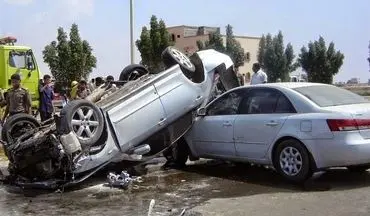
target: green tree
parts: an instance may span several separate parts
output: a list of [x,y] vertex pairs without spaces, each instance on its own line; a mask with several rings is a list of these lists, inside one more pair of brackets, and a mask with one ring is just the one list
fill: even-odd
[[227,24],[226,29],[226,45],[224,42],[222,35],[218,32],[213,33],[209,35],[209,40],[205,41],[206,42],[197,41],[197,46],[199,50],[210,49],[215,49],[215,50],[226,54],[230,56],[230,57],[233,61],[236,68],[243,66],[246,59],[246,55],[243,48],[242,48],[240,44],[235,38],[233,34],[232,26]]
[[308,81],[311,82],[316,82],[332,84],[333,80],[333,76],[337,74],[339,70],[343,63],[344,55],[340,51],[336,51],[335,47],[332,41],[327,49],[326,44],[324,38],[320,36],[319,41],[309,42],[307,49],[304,45],[301,49],[301,53],[299,55],[298,61],[300,65],[305,71],[307,73]]
[[87,40],[82,40],[79,34],[78,26],[75,24],[73,24],[70,31],[69,38],[63,28],[58,28],[57,33],[57,40],[52,42],[48,45],[46,45],[43,51],[43,59],[45,63],[47,63],[54,78],[63,86],[67,86],[74,80],[79,80],[82,78],[87,79],[89,75],[96,66],[97,61],[95,57],[92,53],[92,49]]
[[271,34],[263,35],[260,41],[259,46],[258,55],[257,57],[258,61],[261,65],[263,70],[267,73],[269,82],[276,82],[279,78],[283,81],[289,81],[290,73],[296,70],[298,66],[298,64],[294,62],[295,57],[294,52],[292,45],[289,42],[285,48],[283,35],[280,30],[279,33],[273,37]]
[[246,60],[246,55],[243,48],[242,48],[240,42],[235,39],[231,25],[227,25],[226,28],[226,53],[230,56],[234,63],[234,65],[237,69],[238,68],[241,66],[243,66]]
[[203,42],[201,41],[197,41],[197,46],[199,50],[212,49],[213,49],[219,52],[225,53],[226,49],[224,45],[223,39],[221,34],[218,32],[216,32],[208,35],[208,40]]
[[160,71],[164,69],[164,66],[161,59],[161,55],[165,48],[174,44],[170,39],[170,36],[166,28],[165,22],[162,20],[158,21],[157,17],[153,15],[150,20],[150,30],[144,26],[141,33],[140,38],[136,41],[136,45],[141,55],[141,64],[147,67],[151,73],[155,73]]

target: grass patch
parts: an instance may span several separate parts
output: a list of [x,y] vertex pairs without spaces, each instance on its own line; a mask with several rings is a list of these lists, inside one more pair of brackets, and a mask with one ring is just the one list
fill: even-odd
[[370,86],[346,86],[348,87],[343,87],[343,88],[353,92],[354,93],[355,93],[362,96],[370,96]]

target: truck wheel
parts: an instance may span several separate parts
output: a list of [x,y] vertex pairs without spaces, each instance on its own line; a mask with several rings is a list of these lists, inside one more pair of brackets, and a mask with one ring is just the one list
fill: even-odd
[[7,142],[12,142],[28,131],[37,128],[41,126],[37,119],[31,115],[23,113],[19,113],[8,118],[3,126],[1,133],[1,137],[3,141]]
[[60,114],[61,122],[60,126],[61,132],[66,134],[72,131],[76,134],[82,146],[85,147],[93,145],[99,140],[103,133],[104,129],[104,117],[100,109],[94,104],[89,101],[80,99],[82,100],[75,100],[70,102],[61,110]]
[[193,77],[195,70],[196,69],[194,65],[191,61],[190,58],[183,53],[176,49],[176,48],[169,46],[162,53],[162,58],[163,62],[167,69],[177,64],[179,64],[185,76],[187,76],[189,79]]
[[130,81],[135,80],[149,73],[149,72],[143,65],[135,64],[131,64],[133,65],[129,65],[123,69],[119,77],[119,81]]

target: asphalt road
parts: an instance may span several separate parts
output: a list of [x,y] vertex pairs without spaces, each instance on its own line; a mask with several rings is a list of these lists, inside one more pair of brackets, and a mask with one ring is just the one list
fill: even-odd
[[[370,215],[370,173],[360,174],[353,174],[344,169],[332,170],[317,177],[311,183],[304,186],[294,186],[285,182],[272,170],[255,167],[237,167],[231,164],[214,161],[203,161],[189,165],[183,170],[162,170],[160,164],[148,166],[149,170],[147,174],[142,177],[142,182],[133,183],[127,191],[106,186],[105,173],[96,176],[78,187],[62,192],[52,192],[37,190],[23,190],[19,188],[5,185],[0,187],[0,215],[125,215],[130,216],[147,215],[148,207],[151,200],[155,200],[153,215],[179,215],[183,209],[188,209],[187,215],[228,215],[232,216],[243,215],[273,216],[305,215],[310,216],[331,215],[340,216],[349,215],[353,216]],[[4,166],[4,161],[0,164]]]

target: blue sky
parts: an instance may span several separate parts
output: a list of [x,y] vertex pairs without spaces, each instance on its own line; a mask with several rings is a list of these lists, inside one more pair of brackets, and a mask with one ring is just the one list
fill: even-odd
[[[349,1],[345,0],[309,0],[304,1],[282,0],[267,0],[263,1],[239,0],[228,1],[224,0],[188,0],[184,1],[168,0],[135,0],[135,38],[139,37],[142,26],[147,25],[152,14],[164,20],[168,26],[179,25],[202,25],[223,27],[230,23],[234,28],[235,34],[242,35],[259,36],[270,32],[274,34],[282,29],[285,39],[285,43],[292,42],[297,55],[302,46],[313,40],[317,39],[321,34],[327,42],[333,41],[338,49],[345,54],[344,64],[335,80],[346,80],[352,77],[359,77],[364,83],[370,78],[369,65],[366,59],[369,54],[368,48],[370,37],[370,1],[366,0]],[[28,45],[33,48],[43,73],[48,73],[48,67],[42,61],[41,53],[44,46],[55,39],[57,27],[61,26],[68,30],[73,21],[79,25],[82,37],[90,42],[98,59],[98,66],[93,75],[113,74],[116,78],[124,66],[128,65],[130,61],[129,52],[129,0],[0,0],[0,7],[2,11],[0,15],[0,35],[15,35],[18,39],[18,43]],[[139,53],[136,53],[136,60],[139,61]]]

